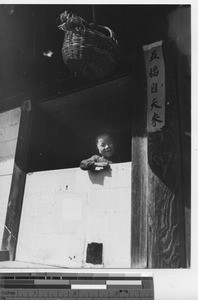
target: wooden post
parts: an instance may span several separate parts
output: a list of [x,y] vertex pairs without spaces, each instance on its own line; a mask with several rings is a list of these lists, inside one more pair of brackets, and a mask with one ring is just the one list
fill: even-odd
[[32,104],[29,99],[22,104],[21,109],[21,117],[18,138],[15,157],[14,167],[10,192],[8,203],[6,219],[5,224],[2,244],[1,249],[4,250],[9,250],[10,256],[10,260],[14,260],[16,252],[17,241],[19,229],[23,198],[26,176],[26,169],[29,143],[32,120],[33,111],[32,110]]
[[132,142],[132,204],[131,209],[132,213],[131,232],[131,262],[132,268],[147,268],[147,196],[148,178],[147,147],[147,137],[133,137]]
[[147,208],[148,172],[147,143],[146,126],[146,82],[144,61],[143,54],[140,49],[141,56],[137,54],[136,59],[134,62],[134,69],[137,71],[133,78],[134,82],[134,93],[132,101],[133,105],[132,110],[132,140],[131,149],[132,171],[132,182],[131,186],[132,190],[131,203],[131,268],[147,268]]
[[[173,56],[174,51],[168,42],[163,44],[163,49],[165,64],[166,99],[165,114],[165,125],[161,130],[147,134],[145,124],[147,120],[146,106],[146,82],[144,77],[140,71],[137,75],[142,85],[136,84],[137,89],[135,115],[132,129],[132,211],[131,234],[131,264],[132,268],[177,268],[186,267],[185,240],[185,207],[182,190],[182,166],[181,145],[180,112],[178,102],[177,64]],[[144,73],[144,66],[141,65],[142,69]],[[145,59],[141,58],[138,62]]]
[[148,266],[152,268],[176,268],[185,267],[185,243],[184,214],[184,207],[182,197],[181,174],[179,152],[179,147],[176,146],[177,138],[174,131],[164,129],[162,132],[150,134],[148,144],[149,168],[148,182],[149,180],[148,196]]
[[179,123],[178,95],[176,77],[176,62],[173,57],[169,44],[164,44],[163,48],[165,64],[166,77],[166,114],[165,125],[162,130],[150,133],[148,139],[148,225],[148,267],[153,268],[175,268],[186,267],[185,250],[185,228],[184,201],[182,193],[182,182],[181,165],[182,161],[181,152],[181,143],[180,139],[181,135]]

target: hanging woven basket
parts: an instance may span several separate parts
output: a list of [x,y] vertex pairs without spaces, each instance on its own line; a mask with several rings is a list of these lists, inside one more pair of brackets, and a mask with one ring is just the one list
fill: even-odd
[[104,26],[94,25],[87,23],[84,19],[66,11],[60,15],[60,19],[61,23],[59,26],[60,29],[64,30],[65,34],[62,50],[62,54],[64,62],[70,70],[72,74],[85,78],[90,79],[97,79],[102,78],[106,76],[112,72],[116,67],[118,63],[119,55],[119,50],[118,43],[113,32],[110,28]]

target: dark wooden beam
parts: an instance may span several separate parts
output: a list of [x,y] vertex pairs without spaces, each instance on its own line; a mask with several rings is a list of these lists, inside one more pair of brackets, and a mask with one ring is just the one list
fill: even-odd
[[76,92],[85,90],[95,86],[100,85],[106,82],[110,82],[117,79],[126,77],[131,75],[132,69],[131,57],[125,57],[125,58],[120,65],[120,69],[116,71],[112,74],[104,78],[97,80],[91,81],[76,77],[72,76],[67,77],[59,80],[53,81],[46,85],[40,86],[31,90],[27,91],[23,90],[20,94],[9,97],[0,97],[0,112],[1,112],[21,106],[22,102],[26,99],[30,97],[32,102],[37,103],[41,103],[46,101],[53,100],[59,97],[68,95]]
[[15,96],[2,99],[0,99],[0,111],[1,113],[6,111],[20,107],[21,105],[24,101],[24,96],[25,98],[24,94],[18,94],[20,95],[15,95]]
[[2,244],[1,249],[4,250],[8,250],[10,254],[10,260],[14,260],[16,253],[17,241],[19,230],[20,220],[22,208],[26,176],[26,167],[28,155],[29,142],[31,130],[32,117],[33,113],[32,104],[29,99],[22,104],[21,109],[21,115],[19,131],[16,150],[15,158],[14,167],[10,192],[8,203],[6,219],[5,224]]

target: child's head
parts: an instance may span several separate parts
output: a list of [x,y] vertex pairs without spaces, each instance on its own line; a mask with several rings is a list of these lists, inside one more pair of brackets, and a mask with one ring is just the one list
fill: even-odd
[[110,158],[114,153],[114,145],[112,137],[108,134],[104,133],[97,136],[95,140],[96,141],[96,145],[99,152],[102,156],[106,158]]

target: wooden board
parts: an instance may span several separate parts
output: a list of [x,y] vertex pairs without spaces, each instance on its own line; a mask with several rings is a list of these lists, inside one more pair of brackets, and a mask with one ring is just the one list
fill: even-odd
[[10,254],[10,259],[13,260],[15,259],[15,254],[17,242],[20,219],[22,207],[23,197],[26,175],[26,167],[28,152],[29,141],[31,125],[32,115],[32,111],[31,102],[28,100],[23,103],[22,108],[20,124],[16,150],[14,166],[11,186],[10,191],[8,204],[3,237],[2,246],[2,250],[9,250]]
[[[78,268],[82,267],[91,268],[130,268],[131,263],[130,259],[131,219],[131,162],[110,165],[113,170],[95,173],[83,171],[78,168],[38,172],[28,174],[26,180],[26,185],[20,229],[17,247],[16,260],[58,266],[56,265],[72,268]],[[90,245],[95,246],[94,249],[102,252],[102,261],[94,255],[90,258],[89,251]]]
[[8,175],[1,175],[0,178],[0,237],[1,241],[2,241],[4,229],[6,215],[8,202],[10,189],[11,186],[12,174]]
[[177,93],[177,74],[174,63],[174,58],[169,44],[165,44],[163,48],[166,71],[166,118],[165,125],[161,131],[156,132],[149,134],[148,141],[148,162],[149,166],[148,179],[148,225],[148,266],[154,268],[175,268],[186,267],[185,248],[185,205],[182,190],[182,175],[181,168],[182,164],[181,147],[181,129],[179,125],[180,115]]
[[20,108],[17,108],[0,114],[0,244],[2,241],[4,228],[7,208],[10,190],[13,170],[14,164],[14,159],[16,148],[18,134],[20,118],[21,113]]
[[[134,107],[136,112],[136,116],[133,121],[132,132],[132,232],[132,244],[131,249],[132,267],[140,268],[144,267],[155,268],[175,268],[186,267],[185,222],[185,215],[184,186],[182,183],[182,165],[183,161],[181,143],[180,108],[179,108],[177,67],[174,52],[169,43],[165,43],[163,49],[165,64],[166,96],[166,115],[165,125],[162,130],[152,133],[147,133],[145,125],[146,117],[146,94],[145,92],[146,82],[143,74],[144,66],[138,76],[137,87],[139,90],[136,94]],[[140,88],[140,81],[144,87]],[[138,62],[142,63],[141,57]]]
[[131,237],[132,242],[131,245],[131,264],[132,268],[147,268],[147,227],[148,229],[147,222],[148,214],[147,210],[148,202],[148,176],[147,153],[147,137],[137,137],[132,139],[132,193],[131,204],[132,208]]

